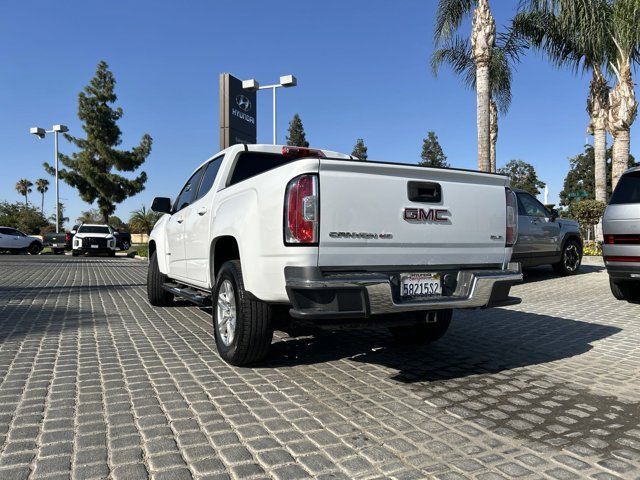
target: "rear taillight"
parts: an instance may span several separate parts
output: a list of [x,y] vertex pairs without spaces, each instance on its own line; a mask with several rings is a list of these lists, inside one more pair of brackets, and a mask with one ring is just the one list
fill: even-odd
[[605,243],[611,245],[619,244],[620,245],[640,245],[640,235],[626,234],[621,235],[605,235]]
[[68,232],[66,232],[65,237],[65,241],[66,243],[70,243],[71,241],[71,234]]
[[507,247],[511,247],[516,243],[518,234],[518,213],[517,198],[515,193],[509,188],[505,188],[506,204],[506,222],[505,239]]
[[316,175],[306,174],[295,178],[288,184],[285,197],[284,239],[286,244],[316,244],[318,241],[318,220],[319,208],[318,179]]

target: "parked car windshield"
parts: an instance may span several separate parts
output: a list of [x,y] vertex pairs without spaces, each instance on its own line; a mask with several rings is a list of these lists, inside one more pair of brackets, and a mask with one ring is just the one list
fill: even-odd
[[640,171],[636,171],[622,176],[610,200],[610,204],[621,204],[640,203]]
[[78,231],[78,233],[90,233],[103,234],[107,234],[111,233],[109,227],[105,226],[81,226]]

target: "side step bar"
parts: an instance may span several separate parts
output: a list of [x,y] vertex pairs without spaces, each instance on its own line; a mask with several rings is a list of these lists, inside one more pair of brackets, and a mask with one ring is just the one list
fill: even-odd
[[188,286],[182,285],[175,283],[163,283],[162,288],[167,291],[201,306],[211,306],[211,298],[207,293]]

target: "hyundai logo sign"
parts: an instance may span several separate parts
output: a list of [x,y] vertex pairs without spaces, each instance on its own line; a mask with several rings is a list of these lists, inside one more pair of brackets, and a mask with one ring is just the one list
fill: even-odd
[[239,143],[255,144],[257,139],[256,119],[257,115],[257,98],[256,91],[244,89],[242,81],[230,74],[224,72],[220,77],[220,141],[221,149]]
[[246,112],[251,108],[251,102],[245,95],[239,94],[241,95],[237,95],[235,99],[237,104],[240,109]]

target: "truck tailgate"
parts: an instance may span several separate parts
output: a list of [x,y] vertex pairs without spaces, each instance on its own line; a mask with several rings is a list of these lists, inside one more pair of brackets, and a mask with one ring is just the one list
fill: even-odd
[[[505,187],[508,182],[505,176],[443,169],[433,169],[416,166],[324,159],[320,163],[320,228],[318,265],[326,267],[350,267],[445,266],[496,265],[505,262]],[[409,193],[410,181],[414,189]],[[436,196],[439,187],[440,199]]]

